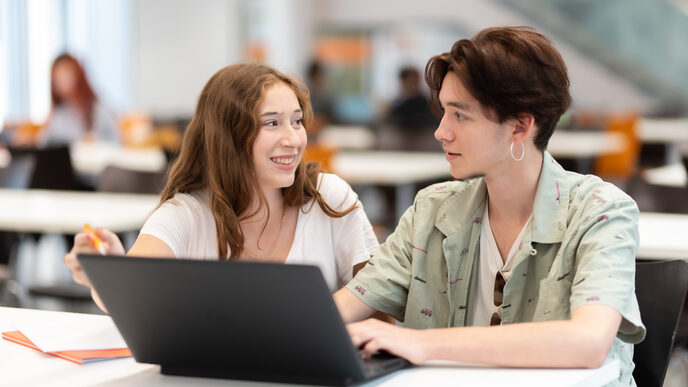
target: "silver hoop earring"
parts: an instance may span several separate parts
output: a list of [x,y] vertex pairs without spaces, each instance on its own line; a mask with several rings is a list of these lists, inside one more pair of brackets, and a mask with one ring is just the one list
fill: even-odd
[[520,144],[522,149],[522,153],[520,157],[518,158],[515,157],[513,151],[514,143],[511,143],[510,148],[510,154],[513,159],[518,162],[519,161],[523,160],[523,159],[525,156],[525,147],[522,141]]

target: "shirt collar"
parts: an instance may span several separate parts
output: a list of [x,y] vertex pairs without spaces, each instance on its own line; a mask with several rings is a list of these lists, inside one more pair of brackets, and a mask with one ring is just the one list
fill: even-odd
[[564,235],[566,228],[569,200],[570,188],[567,177],[567,173],[552,157],[547,151],[544,150],[543,163],[534,202],[533,216],[531,224],[532,230],[532,241],[540,243],[558,243],[563,241]]
[[446,236],[448,236],[459,233],[463,230],[475,224],[481,224],[487,196],[486,185],[483,178],[477,178],[469,180],[462,190],[453,193],[450,197],[443,201],[438,209],[435,221],[435,227]]
[[[566,228],[570,188],[566,176],[566,172],[552,157],[548,152],[544,150],[543,163],[536,193],[532,217],[530,224],[531,230],[524,235],[532,236],[532,242],[543,243],[557,243],[562,242]],[[468,182],[464,189],[455,193],[442,202],[437,212],[435,225],[446,237],[460,232],[466,228],[481,223],[485,208],[487,195],[486,185],[484,179],[478,178]]]

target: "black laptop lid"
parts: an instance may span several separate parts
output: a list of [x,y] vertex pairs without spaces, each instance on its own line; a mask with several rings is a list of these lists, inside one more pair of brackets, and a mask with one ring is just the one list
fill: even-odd
[[346,384],[364,379],[360,358],[350,339],[322,275],[316,266],[244,262],[230,262],[172,259],[160,259],[91,255],[79,255],[78,259],[138,362],[162,364],[162,372],[191,375],[335,384]]

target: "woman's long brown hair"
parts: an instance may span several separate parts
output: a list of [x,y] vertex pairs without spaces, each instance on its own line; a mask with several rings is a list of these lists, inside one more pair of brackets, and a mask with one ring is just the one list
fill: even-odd
[[55,72],[58,64],[68,64],[72,69],[76,78],[75,85],[74,95],[71,96],[78,107],[80,116],[87,131],[92,130],[94,118],[94,104],[98,100],[88,80],[84,69],[77,59],[65,53],[58,56],[53,62],[51,69],[51,101],[53,110],[59,105],[65,102],[63,97],[59,95],[55,87]]
[[[267,202],[258,185],[252,157],[253,144],[259,132],[258,108],[267,89],[277,83],[284,83],[294,91],[304,115],[304,127],[313,116],[307,89],[273,68],[258,64],[238,64],[225,67],[212,76],[203,89],[199,97],[194,115],[185,132],[180,152],[170,169],[168,181],[161,195],[161,204],[179,194],[207,188],[209,192],[209,203],[216,225],[219,259],[227,259],[228,246],[230,253],[229,259],[237,259],[243,251],[244,238],[239,221],[254,215],[257,211],[248,213],[254,195],[259,195],[260,205],[267,209]],[[291,206],[301,206],[314,198],[322,210],[330,217],[341,217],[354,210],[355,204],[343,211],[337,211],[328,205],[318,191],[318,178],[321,169],[316,163],[302,163],[296,168],[294,184],[282,189],[285,204]]]

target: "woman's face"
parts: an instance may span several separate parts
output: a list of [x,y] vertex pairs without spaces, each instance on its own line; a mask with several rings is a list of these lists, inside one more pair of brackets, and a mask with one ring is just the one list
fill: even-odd
[[269,87],[266,91],[263,99],[259,106],[259,133],[253,145],[253,161],[259,185],[265,190],[282,188],[291,186],[294,182],[296,169],[302,158],[307,141],[306,133],[303,123],[303,113],[296,96],[290,87],[280,82]]
[[53,74],[53,81],[54,89],[58,96],[62,98],[68,98],[73,95],[76,88],[77,78],[75,70],[71,64],[63,61],[56,63]]

